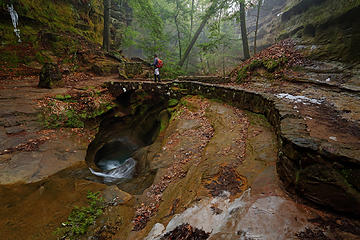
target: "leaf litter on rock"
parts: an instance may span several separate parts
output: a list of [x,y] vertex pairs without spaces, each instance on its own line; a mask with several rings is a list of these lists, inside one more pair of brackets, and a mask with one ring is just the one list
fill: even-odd
[[172,164],[167,168],[166,172],[158,183],[152,185],[149,192],[147,194],[148,203],[142,203],[136,211],[135,217],[133,220],[134,225],[133,230],[138,231],[144,228],[150,219],[158,210],[162,198],[162,194],[170,184],[172,182],[178,179],[184,178],[186,175],[186,170],[182,167],[190,162],[195,162],[201,158],[202,151],[213,135],[213,129],[209,121],[205,116],[205,111],[209,106],[208,101],[197,97],[193,97],[185,99],[199,107],[195,110],[193,109],[189,110],[189,108],[185,106],[181,106],[182,115],[175,118],[176,119],[194,120],[195,119],[200,122],[201,127],[184,131],[177,131],[169,137],[163,149],[170,151],[180,142],[179,138],[191,137],[197,140],[191,147],[191,150],[180,149],[177,153]]
[[208,233],[203,230],[194,227],[189,224],[183,224],[179,226],[178,226],[173,230],[170,232],[165,234],[160,240],[203,240],[207,239],[210,235],[210,233]]

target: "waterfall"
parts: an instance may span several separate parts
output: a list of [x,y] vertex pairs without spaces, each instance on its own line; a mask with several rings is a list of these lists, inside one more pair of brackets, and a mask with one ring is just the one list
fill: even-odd
[[8,10],[11,16],[12,22],[14,27],[14,31],[16,35],[18,38],[18,42],[21,42],[20,35],[20,29],[17,28],[18,24],[18,15],[14,8],[12,4],[10,5],[12,6],[7,5]]
[[111,169],[103,171],[104,172],[98,172],[94,170],[91,168],[89,168],[92,174],[97,175],[95,176],[103,177],[105,182],[111,182],[117,179],[122,179],[131,178],[132,175],[135,169],[136,161],[132,158],[128,158],[122,163],[112,164],[112,165]]

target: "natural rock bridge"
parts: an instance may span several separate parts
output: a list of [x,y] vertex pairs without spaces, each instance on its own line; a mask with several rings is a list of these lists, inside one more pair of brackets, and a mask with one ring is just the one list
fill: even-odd
[[[120,82],[107,82],[107,87],[114,96],[118,97],[133,93],[140,90],[153,95],[161,95],[168,99],[173,98],[179,99],[187,95],[201,95],[207,98],[220,100],[239,108],[264,115],[274,128],[277,136],[279,148],[277,167],[278,174],[287,189],[300,195],[316,203],[327,206],[339,211],[360,215],[360,130],[356,113],[351,115],[352,119],[345,116],[350,111],[340,111],[342,105],[338,101],[340,93],[335,91],[321,99],[290,95],[294,87],[288,85],[270,89],[261,88],[251,89],[218,84],[213,84],[196,81],[176,81],[157,84],[151,82],[135,81],[122,81]],[[346,93],[345,100],[358,102],[359,96],[355,93]],[[310,88],[295,89],[303,93]],[[352,111],[358,113],[358,108]]]

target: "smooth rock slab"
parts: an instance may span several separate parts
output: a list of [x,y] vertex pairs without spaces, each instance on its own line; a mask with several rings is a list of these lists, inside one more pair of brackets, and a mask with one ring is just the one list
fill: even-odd
[[0,184],[12,184],[20,182],[30,183],[39,181],[48,177],[49,176],[54,174],[59,171],[74,165],[84,160],[85,156],[85,148],[80,146],[76,146],[73,140],[69,139],[62,139],[60,140],[52,140],[45,143],[41,146],[39,151],[25,152],[19,152],[15,153],[5,161],[0,162]]

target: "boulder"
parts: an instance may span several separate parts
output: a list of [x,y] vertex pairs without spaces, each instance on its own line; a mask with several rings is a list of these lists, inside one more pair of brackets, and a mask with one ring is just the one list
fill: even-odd
[[141,75],[143,72],[143,67],[141,62],[126,62],[125,65],[125,72],[127,76],[131,78],[137,75]]
[[120,65],[120,63],[113,61],[105,59],[106,60],[98,61],[91,66],[90,71],[99,76],[107,76],[118,73],[118,69]]
[[48,88],[63,87],[64,85],[64,81],[63,81],[61,72],[57,65],[53,63],[46,63],[42,68],[40,74],[38,87],[43,88]]
[[126,74],[124,69],[119,67],[118,71],[119,69],[119,78],[123,80],[128,79],[127,75]]

